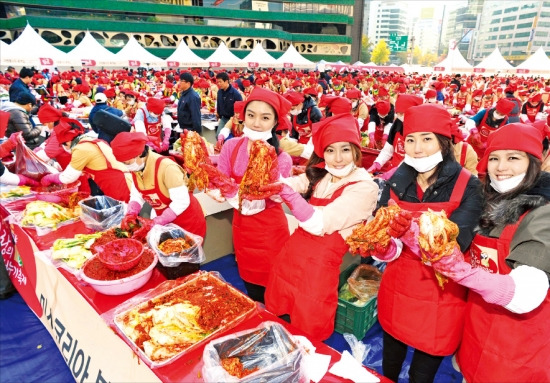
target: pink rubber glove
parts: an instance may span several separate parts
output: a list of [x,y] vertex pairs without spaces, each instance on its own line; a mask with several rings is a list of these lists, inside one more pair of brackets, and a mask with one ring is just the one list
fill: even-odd
[[388,134],[383,134],[382,141],[385,142],[386,142],[388,138]]
[[371,146],[375,144],[375,133],[373,132],[368,134],[369,138],[369,145],[371,145]]
[[381,169],[381,164],[377,162],[373,162],[373,164],[366,170],[370,173],[372,173],[379,172]]
[[392,238],[387,248],[385,249],[376,247],[376,254],[371,255],[379,261],[390,262],[396,259],[397,257],[397,245],[395,239]]
[[162,132],[164,132],[164,136],[163,141],[160,147],[161,151],[165,151],[169,149],[169,141],[171,133],[171,129],[166,129]]
[[432,263],[433,268],[440,273],[448,277],[457,283],[470,289],[478,293],[486,302],[503,306],[505,306],[510,303],[514,295],[515,287],[515,283],[513,279],[510,275],[496,274],[491,273],[481,268],[474,268],[468,263],[464,261],[463,255],[459,248],[455,246],[455,249],[451,255],[443,257],[438,261]]
[[20,174],[17,174],[19,181],[18,186],[26,185],[29,186],[39,186],[40,184],[40,183],[30,178]]
[[137,216],[141,210],[142,206],[136,201],[130,201],[128,205],[126,215],[130,215]]
[[62,173],[58,173],[54,174],[48,174],[43,177],[40,182],[42,186],[48,186],[52,184],[62,184],[61,180],[60,179],[60,174]]
[[8,140],[13,146],[14,148],[17,144],[17,143],[21,141],[20,137],[22,136],[22,132],[19,132],[11,134]]
[[153,221],[154,224],[163,225],[165,225],[169,223],[174,221],[177,217],[177,216],[172,209],[168,207],[168,208],[165,209],[161,215],[154,218]]
[[280,196],[285,202],[293,214],[300,222],[304,222],[311,218],[314,213],[314,209],[299,193],[295,192],[292,188],[285,184],[282,190],[279,194]]

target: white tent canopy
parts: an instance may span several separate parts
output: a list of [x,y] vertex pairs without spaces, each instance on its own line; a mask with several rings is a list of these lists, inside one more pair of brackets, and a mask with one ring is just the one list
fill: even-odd
[[493,73],[502,72],[512,72],[513,66],[506,61],[503,57],[498,47],[496,47],[491,54],[482,60],[483,61],[474,67],[474,72],[489,72]]
[[302,69],[315,69],[316,64],[313,62],[303,57],[296,49],[293,45],[290,45],[286,52],[277,59],[277,63],[278,63],[277,67],[291,68]]
[[247,63],[248,67],[252,68],[263,67],[274,67],[277,63],[276,59],[267,52],[265,50],[261,44],[256,44],[251,52],[244,58],[241,60],[245,63]]
[[0,55],[0,66],[10,65],[15,66],[33,66],[37,68],[61,66],[79,66],[81,65],[79,60],[68,57],[66,53],[54,47],[45,40],[28,24],[19,37],[10,44],[8,49]]
[[167,66],[172,68],[185,67],[204,67],[208,66],[208,62],[197,55],[190,49],[183,39],[181,39],[179,44],[175,51],[166,59]]
[[517,66],[516,69],[517,73],[526,74],[538,74],[547,76],[550,75],[550,58],[547,56],[542,47],[539,47],[539,49],[522,63]]
[[434,66],[434,71],[440,71],[449,73],[468,72],[472,72],[472,65],[467,62],[462,55],[458,49],[450,49],[447,57],[438,64]]
[[156,56],[149,52],[132,36],[124,47],[118,52],[116,54],[117,59],[125,62],[125,65],[132,67],[146,66],[153,67],[166,67],[166,61]]
[[80,61],[82,66],[88,66],[93,67],[97,66],[106,67],[120,67],[128,64],[126,61],[119,58],[112,52],[107,49],[103,46],[93,37],[89,31],[87,31],[83,39],[77,46],[67,53],[68,57],[75,59]]
[[224,42],[221,42],[217,49],[207,58],[204,60],[212,67],[242,67],[246,65],[243,61],[231,52],[227,47]]

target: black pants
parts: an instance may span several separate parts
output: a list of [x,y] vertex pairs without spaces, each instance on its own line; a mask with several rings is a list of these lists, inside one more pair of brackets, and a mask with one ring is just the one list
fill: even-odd
[[248,296],[255,301],[262,302],[260,303],[265,303],[264,301],[265,287],[260,285],[255,284],[244,281]]
[[[402,369],[402,365],[406,357],[408,346],[404,343],[394,338],[384,331],[383,338],[383,362],[382,364],[384,376],[396,382]],[[413,356],[409,372],[409,381],[413,383],[424,383],[433,382],[438,369],[443,359],[443,356],[434,356],[418,350],[414,350]]]

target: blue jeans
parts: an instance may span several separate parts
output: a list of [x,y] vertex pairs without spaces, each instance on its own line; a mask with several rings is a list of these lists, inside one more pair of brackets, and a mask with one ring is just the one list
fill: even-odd
[[230,119],[231,118],[220,117],[216,131],[216,139],[219,134],[221,130],[226,124]]

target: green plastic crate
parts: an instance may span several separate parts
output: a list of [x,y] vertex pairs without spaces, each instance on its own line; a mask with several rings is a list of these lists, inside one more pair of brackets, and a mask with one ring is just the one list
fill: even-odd
[[[366,333],[377,321],[377,297],[373,297],[363,307],[359,307],[338,297],[338,305],[336,315],[335,331],[342,334],[347,333],[352,333],[360,340],[364,337]],[[352,264],[340,274],[338,290],[346,283],[348,278],[358,265],[356,264]]]

